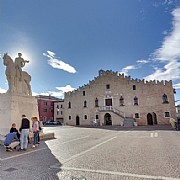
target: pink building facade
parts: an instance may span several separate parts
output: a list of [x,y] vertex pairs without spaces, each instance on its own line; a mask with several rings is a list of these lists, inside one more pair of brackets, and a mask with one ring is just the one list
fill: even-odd
[[37,95],[39,96],[36,96],[38,104],[38,108],[39,116],[40,121],[46,122],[52,120],[54,121],[54,102],[55,102],[60,99],[55,97],[49,96]]

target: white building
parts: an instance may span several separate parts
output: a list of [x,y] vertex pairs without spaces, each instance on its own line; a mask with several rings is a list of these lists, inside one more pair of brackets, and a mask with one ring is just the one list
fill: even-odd
[[176,105],[176,113],[177,119],[179,119],[180,121],[180,104],[178,105]]
[[60,100],[62,101],[58,101],[54,102],[54,120],[56,121],[60,121],[58,122],[64,123],[64,100]]

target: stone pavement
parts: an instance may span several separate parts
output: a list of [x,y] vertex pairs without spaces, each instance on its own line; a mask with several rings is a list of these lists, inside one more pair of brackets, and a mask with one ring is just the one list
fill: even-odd
[[[36,149],[29,147],[27,151],[17,152],[19,151],[9,152],[5,152],[4,148],[0,146],[0,180],[25,180],[23,179],[30,180],[60,180],[58,179],[67,180],[97,180],[99,179],[110,180],[108,179],[119,180],[119,179],[126,180],[127,176],[123,177],[121,173],[117,174],[110,171],[101,171],[91,170],[93,171],[87,169],[62,167],[62,165],[52,154],[45,143],[46,142],[42,142]],[[127,179],[138,180],[142,180],[145,178],[137,177],[130,177]]]
[[27,151],[15,152],[6,152],[3,146],[0,146],[0,180],[19,180],[23,179],[30,180],[56,180],[60,179],[65,180],[123,180],[148,180],[152,179],[175,180],[180,179],[180,132],[175,130],[168,126],[141,127],[135,128],[107,127],[94,128],[90,127],[64,127],[45,127],[45,132],[55,132],[55,139],[52,140],[42,141],[38,147],[32,148],[30,144]]
[[[13,152],[6,152],[4,146],[0,145],[0,180],[12,180],[14,179],[19,180],[24,179],[28,180],[37,179],[59,179],[56,174],[60,171],[61,164],[60,163],[53,155],[48,147],[45,142],[46,141],[41,141],[40,145],[36,148],[32,148],[32,144],[28,144],[28,150],[26,151],[18,151],[14,150]],[[56,169],[50,167],[53,165],[56,164]]]

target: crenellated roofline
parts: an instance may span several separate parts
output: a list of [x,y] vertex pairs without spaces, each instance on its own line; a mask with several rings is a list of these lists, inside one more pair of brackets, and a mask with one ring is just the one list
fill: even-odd
[[169,81],[165,80],[160,81],[158,80],[152,80],[148,81],[144,79],[140,80],[142,79],[136,79],[138,78],[134,79],[130,77],[132,76],[125,76],[123,72],[122,74],[119,72],[115,72],[111,70],[106,70],[106,71],[101,69],[100,71],[99,69],[99,74],[96,78],[95,76],[94,79],[89,81],[89,83],[82,85],[84,86],[78,86],[80,87],[75,90],[71,91],[65,93],[66,96],[66,94],[69,95],[74,94],[79,91],[91,86],[92,85],[99,79],[106,76],[106,77],[109,76],[114,77],[112,76],[116,77],[120,77],[118,78],[123,79],[131,82],[136,84],[141,83],[145,85],[151,85],[170,86],[168,85],[172,86],[172,80]]

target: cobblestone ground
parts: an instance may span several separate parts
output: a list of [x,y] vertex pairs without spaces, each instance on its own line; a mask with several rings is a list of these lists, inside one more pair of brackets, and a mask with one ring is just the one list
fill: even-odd
[[12,152],[6,152],[3,146],[0,146],[0,180],[49,180],[56,180],[60,179],[65,180],[133,180],[155,179],[174,180],[180,179],[180,131],[175,131],[169,126],[154,126],[130,128],[114,127],[106,127],[100,128],[60,126],[56,127],[44,127],[45,132],[55,132],[55,139],[45,141],[41,141],[40,145],[34,149],[30,143],[27,151],[20,152],[16,151]]

